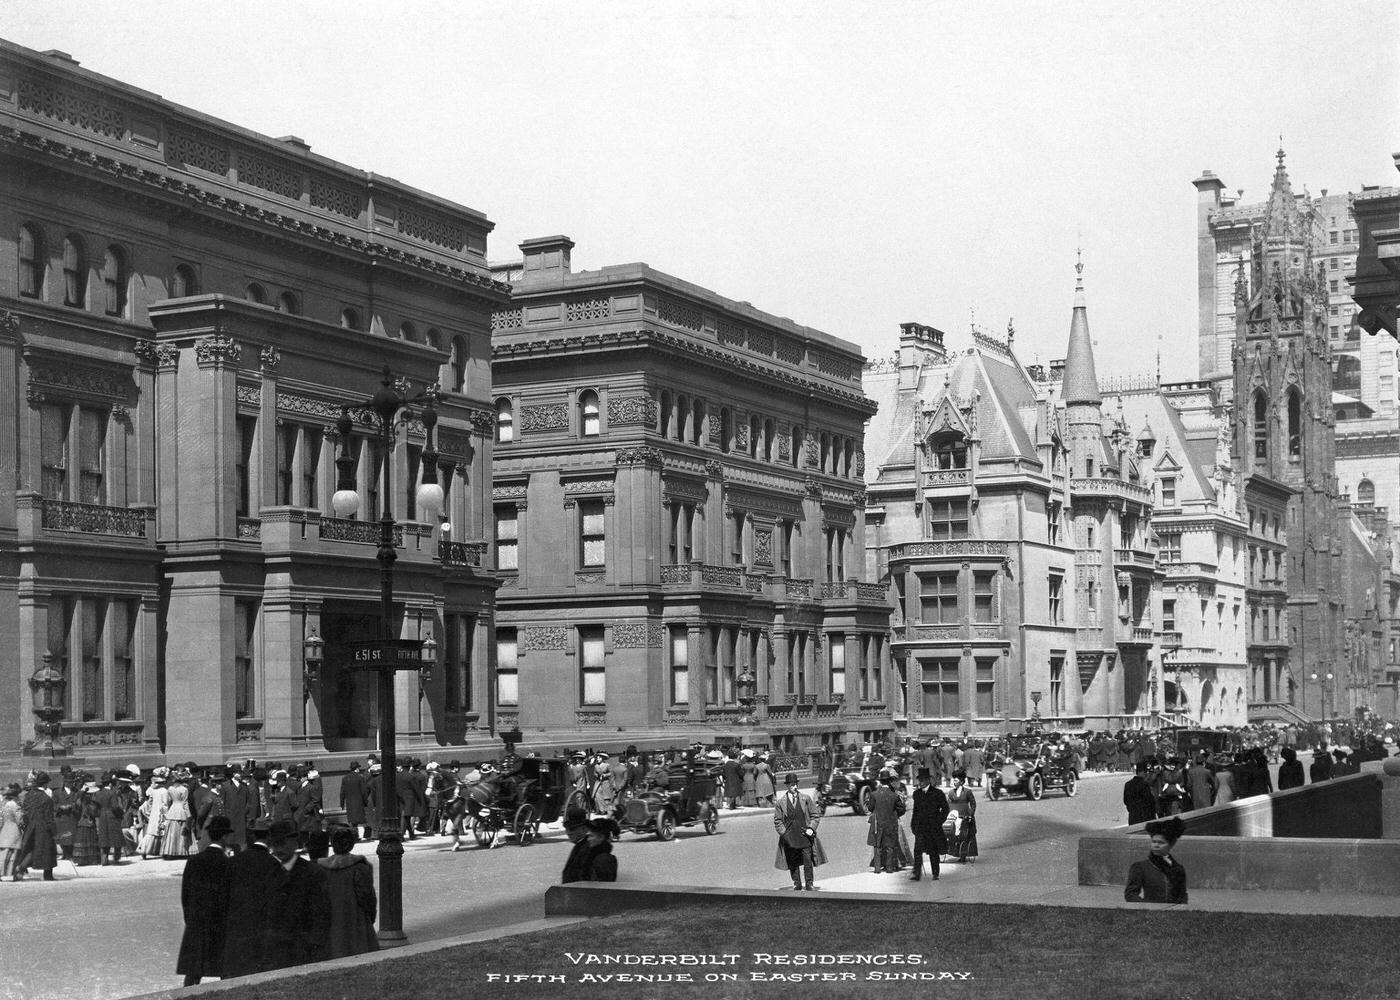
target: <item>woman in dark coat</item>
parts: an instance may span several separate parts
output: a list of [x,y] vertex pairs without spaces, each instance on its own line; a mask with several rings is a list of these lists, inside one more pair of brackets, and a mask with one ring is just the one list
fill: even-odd
[[351,853],[357,839],[356,830],[339,825],[330,833],[330,844],[334,854],[317,862],[325,872],[331,905],[331,915],[327,958],[338,958],[378,950],[375,922],[377,910],[373,868],[367,858]]
[[976,798],[966,783],[966,772],[956,769],[952,774],[953,786],[947,795],[951,814],[955,814],[953,835],[949,841],[947,851],[958,862],[974,862],[979,853],[976,832]]
[[232,828],[227,816],[214,816],[207,825],[208,847],[186,860],[182,879],[181,900],[185,925],[175,971],[184,977],[183,986],[197,985],[204,976],[223,976],[222,959],[225,947],[228,904],[231,884],[230,863],[223,846],[231,838]]
[[1285,746],[1281,751],[1283,762],[1280,766],[1278,776],[1278,787],[1280,791],[1305,785],[1304,771],[1301,762],[1298,761],[1296,752],[1290,747]]
[[564,884],[580,881],[617,881],[617,861],[612,853],[611,838],[619,829],[613,820],[604,818],[588,821],[586,836],[574,845],[563,871],[562,880]]
[[1186,871],[1169,853],[1184,831],[1184,824],[1177,816],[1166,820],[1149,822],[1145,828],[1152,842],[1147,860],[1135,862],[1130,866],[1124,900],[1131,902],[1188,903]]
[[21,802],[21,809],[24,820],[24,830],[16,870],[16,879],[29,868],[42,869],[44,881],[53,881],[57,857],[56,837],[57,833],[54,804],[45,790],[51,779],[47,772],[39,771],[34,776]]
[[109,772],[103,779],[100,789],[93,797],[98,844],[102,865],[119,864],[125,843],[123,832],[123,819],[127,802],[120,792],[115,774]]

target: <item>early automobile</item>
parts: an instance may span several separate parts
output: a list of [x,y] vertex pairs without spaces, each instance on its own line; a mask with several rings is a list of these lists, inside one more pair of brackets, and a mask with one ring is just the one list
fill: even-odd
[[715,800],[720,768],[701,761],[691,762],[680,761],[670,764],[648,776],[647,786],[617,807],[616,818],[621,830],[636,833],[653,833],[662,841],[672,841],[678,827],[702,824],[706,834],[716,833],[719,815]]
[[816,792],[817,805],[824,811],[834,805],[849,806],[856,815],[866,815],[869,811],[872,797],[878,781],[878,769],[884,765],[885,759],[882,755],[876,756],[879,749],[867,744],[862,750],[837,760],[826,783],[818,785]]
[[1004,795],[1023,795],[1032,800],[1039,800],[1046,790],[1059,788],[1068,796],[1076,795],[1078,774],[1073,753],[1068,749],[1050,741],[1043,735],[1007,736],[1004,748],[987,763],[987,797],[994,800]]

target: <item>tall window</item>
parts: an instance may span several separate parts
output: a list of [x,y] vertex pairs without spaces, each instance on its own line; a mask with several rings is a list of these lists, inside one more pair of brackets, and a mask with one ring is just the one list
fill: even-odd
[[721,452],[727,453],[731,450],[733,429],[731,414],[729,408],[721,408],[719,415],[720,445]]
[[580,432],[584,436],[598,436],[600,429],[599,406],[598,394],[592,390],[586,390],[580,394],[578,399]]
[[830,692],[832,696],[845,696],[846,690],[845,634],[837,632],[828,634],[827,640]]
[[600,499],[591,499],[578,501],[580,565],[586,568],[604,566],[606,554],[604,501]]
[[806,692],[806,678],[805,669],[807,642],[807,634],[803,632],[789,632],[787,646],[787,695],[801,698]]
[[935,468],[942,470],[965,469],[967,465],[967,440],[960,436],[943,436],[933,443]]
[[928,502],[929,516],[929,537],[933,539],[964,539],[968,537],[968,501],[964,499],[936,499]]
[[959,619],[957,586],[958,580],[956,573],[920,576],[921,621],[927,624],[956,624]]
[[103,639],[107,606],[106,601],[100,598],[87,597],[82,600],[80,620],[81,624],[82,692],[81,718],[85,721],[105,718],[105,689],[107,679],[105,675],[103,653]]
[[415,325],[409,321],[404,321],[399,328],[399,339],[408,342],[418,342],[418,335]]
[[775,422],[771,419],[765,419],[763,426],[763,458],[767,461],[771,462],[774,458],[775,439]]
[[922,661],[923,716],[930,718],[953,718],[959,714],[959,680],[960,664],[958,659],[938,659],[929,661]]
[[1163,562],[1175,563],[1181,561],[1181,535],[1176,532],[1164,532],[1159,535],[1160,545],[1160,557]]
[[693,530],[696,516],[694,504],[673,501],[670,507],[670,536],[668,540],[668,555],[670,564],[687,564],[693,559]]
[[234,603],[234,646],[235,718],[247,718],[255,715],[255,643],[258,602],[253,600],[236,599]]
[[359,311],[352,307],[346,307],[341,310],[340,319],[340,324],[342,328],[350,330],[361,330],[361,321]]
[[450,387],[455,392],[465,392],[467,380],[467,358],[468,354],[466,342],[463,337],[458,336],[453,338],[451,342],[450,367],[451,374]]
[[1268,451],[1267,401],[1264,393],[1260,391],[1255,393],[1253,407],[1253,425],[1254,455],[1257,460],[1267,459]]
[[26,297],[42,297],[45,269],[44,245],[40,229],[31,225],[23,225],[19,231],[19,276],[18,287],[20,295]]
[[745,512],[735,511],[730,520],[731,524],[730,535],[731,563],[736,566],[744,566],[745,558],[745,528],[747,518]]
[[661,436],[669,438],[674,419],[672,395],[668,390],[663,390],[660,395],[659,420],[658,430]]
[[1063,574],[1053,573],[1048,576],[1048,612],[1050,624],[1062,624],[1064,620],[1062,602]]
[[868,695],[869,700],[878,702],[883,700],[883,635],[872,635],[870,641],[870,687]]
[[513,404],[508,397],[501,397],[496,400],[496,441],[500,443],[513,441],[514,433]]
[[76,605],[74,597],[54,594],[48,600],[48,650],[52,655],[52,667],[62,675],[66,683],[65,694],[65,718],[70,719],[76,714],[74,710],[77,687],[70,672],[70,639]]
[[112,633],[113,654],[111,670],[113,687],[113,717],[117,720],[127,720],[135,717],[138,698],[136,687],[136,627],[138,619],[139,602],[127,600],[114,600],[111,605],[110,626]]
[[801,467],[802,447],[804,439],[804,432],[801,426],[797,425],[793,425],[790,431],[791,436],[790,447],[790,457],[791,465],[795,468]]
[[1160,480],[1161,500],[1161,505],[1165,508],[1172,508],[1177,505],[1176,492],[1176,481],[1175,477],[1165,476]]
[[751,415],[749,421],[749,432],[748,453],[750,457],[757,458],[760,453],[760,448],[761,424],[758,415]]
[[75,235],[69,235],[63,242],[64,305],[81,308],[86,305],[86,284],[87,280],[85,252],[81,239]]
[[187,264],[180,264],[175,267],[172,277],[170,293],[170,298],[181,298],[199,295],[199,283],[194,268]]
[[403,508],[405,520],[417,520],[417,488],[420,482],[422,467],[422,448],[414,444],[407,444],[405,453],[406,469],[403,486],[406,490],[405,502]]
[[974,576],[974,622],[989,623],[995,621],[995,574],[976,572]]
[[[105,472],[105,447],[108,413],[104,410],[60,404],[44,404],[40,407],[40,425],[41,491],[46,498],[94,504],[108,503]],[[78,473],[75,484],[69,473],[75,467]],[[75,413],[77,433],[73,433]]]
[[686,704],[689,700],[688,636],[686,626],[682,625],[674,625],[669,628],[670,650],[670,699],[672,704]]
[[604,646],[604,629],[600,626],[580,626],[578,630],[579,656],[581,675],[581,702],[585,705],[602,705],[606,703],[606,680]]
[[[1049,545],[1059,545],[1062,505],[1056,501],[1049,501],[1046,508],[1047,522],[1047,540]],[[1092,538],[1092,528],[1090,534]]]
[[1290,459],[1298,459],[1301,455],[1301,426],[1302,422],[1301,407],[1301,394],[1294,390],[1288,393],[1287,413],[1288,435],[1288,452]]
[[1162,628],[1164,632],[1173,632],[1177,631],[1176,624],[1176,603],[1174,599],[1164,599],[1162,602]]
[[1065,714],[1064,667],[1064,656],[1051,656],[1050,662],[1049,693],[1049,714],[1053,716],[1060,716]]
[[795,561],[793,551],[796,534],[794,522],[788,520],[778,521],[779,559],[779,564],[784,577],[791,578],[793,574]]
[[498,570],[507,571],[518,571],[519,564],[518,508],[512,504],[505,504],[494,507],[495,537]]
[[245,517],[250,516],[251,504],[251,465],[256,426],[256,418],[251,416],[237,416],[236,421],[237,435],[236,472],[236,514]]
[[825,530],[826,540],[826,582],[833,583],[844,581],[846,577],[845,568],[845,552],[847,537],[847,529],[840,527],[830,527]]
[[320,459],[322,432],[319,428],[285,422],[277,426],[278,505],[314,508],[319,507],[318,486],[318,467]]
[[1358,484],[1356,493],[1358,504],[1374,504],[1375,500],[1375,486],[1371,480],[1363,478]]
[[979,658],[975,660],[976,680],[976,700],[975,711],[978,718],[992,718],[995,713],[995,669],[997,661],[995,658]]
[[472,641],[475,619],[464,615],[448,615],[445,622],[446,644],[444,668],[445,676],[445,707],[448,711],[469,712],[472,706],[471,673]]
[[514,628],[498,628],[496,632],[497,657],[496,702],[498,706],[514,706],[518,704],[518,658],[517,633]]
[[102,275],[104,290],[104,311],[108,316],[121,317],[125,315],[126,303],[127,270],[125,256],[121,249],[114,245],[108,247],[105,253]]
[[696,399],[692,404],[691,425],[691,444],[700,445],[704,443],[706,432],[706,404],[701,400]]

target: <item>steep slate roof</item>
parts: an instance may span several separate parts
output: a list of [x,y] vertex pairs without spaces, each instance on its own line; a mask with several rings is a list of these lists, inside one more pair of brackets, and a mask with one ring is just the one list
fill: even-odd
[[1096,403],[1101,401],[1094,361],[1092,343],[1088,327],[1087,310],[1082,275],[1083,265],[1081,261],[1076,264],[1077,276],[1070,335],[1065,364],[1061,392],[1065,404]]
[[[1143,473],[1154,470],[1164,454],[1169,453],[1182,470],[1176,472],[1178,500],[1184,501],[1215,500],[1216,492],[1208,474],[1216,465],[1214,442],[1192,442],[1178,411],[1168,403],[1158,391],[1125,393],[1122,397],[1123,411],[1130,427],[1148,422],[1157,438],[1151,461],[1144,463]],[[1207,455],[1202,455],[1206,447],[1210,449]]]

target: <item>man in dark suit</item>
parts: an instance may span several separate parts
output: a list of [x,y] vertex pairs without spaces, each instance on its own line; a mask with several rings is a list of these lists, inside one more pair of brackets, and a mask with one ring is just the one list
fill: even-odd
[[1309,779],[1311,783],[1316,783],[1333,778],[1333,761],[1326,743],[1322,743],[1314,752],[1314,757],[1309,769]]
[[931,783],[932,771],[926,767],[919,767],[916,776],[916,787],[912,796],[911,828],[914,837],[911,880],[920,880],[922,871],[922,855],[929,854],[932,879],[937,880],[940,874],[940,857],[947,852],[947,840],[943,825],[951,809],[944,791]]
[[890,873],[899,871],[899,818],[904,810],[904,804],[892,786],[895,779],[893,773],[887,772],[882,775],[878,786],[872,794],[870,812],[873,824],[872,836],[874,841],[875,855],[879,870]]
[[235,762],[229,765],[227,776],[221,787],[224,815],[228,816],[233,834],[231,842],[236,850],[241,850],[251,842],[251,826],[257,815],[258,803],[256,792],[245,779],[241,765]]
[[321,779],[318,772],[307,764],[298,768],[299,786],[296,790],[295,811],[300,846],[305,847],[309,835],[314,831],[322,831],[323,800]]
[[427,793],[428,779],[422,759],[414,758],[410,772],[410,780],[413,796],[412,825],[417,828],[418,832],[426,834],[430,832],[426,826],[428,807],[428,797]]
[[774,822],[778,838],[775,867],[789,871],[795,890],[802,891],[810,891],[815,890],[813,868],[825,863],[825,854],[816,833],[822,813],[812,799],[800,791],[796,773],[788,773],[785,777],[786,793],[775,797]]
[[226,816],[213,816],[207,825],[208,846],[187,861],[183,871],[181,897],[185,927],[178,955],[176,973],[184,976],[183,986],[198,985],[204,976],[222,976],[230,884],[230,861],[225,852],[225,843],[232,840],[232,829]]
[[1147,777],[1148,766],[1145,761],[1135,764],[1135,775],[1125,783],[1123,791],[1123,801],[1128,813],[1128,825],[1134,825],[1155,819],[1157,815],[1157,798]]
[[366,780],[358,761],[352,761],[348,772],[341,781],[339,796],[340,805],[345,811],[345,822],[358,833],[363,826],[365,839],[369,839],[371,832],[366,819]]
[[[272,855],[268,844],[269,822],[265,816],[254,820],[250,827],[251,845],[231,859],[229,869],[230,887],[228,899],[226,934],[222,966],[222,978],[226,979],[261,972],[268,888],[272,880],[282,870],[279,861]],[[284,821],[283,828],[291,828],[291,824]]]
[[280,820],[273,824],[269,833],[269,846],[278,865],[267,886],[266,920],[263,929],[261,967],[264,972],[323,960],[328,954],[331,905],[325,872],[320,866],[297,854],[298,832],[293,824]]
[[410,760],[405,760],[396,778],[396,792],[400,814],[401,836],[410,841],[416,838],[413,819],[416,814],[416,800]]
[[736,809],[742,793],[742,768],[736,751],[731,751],[726,757],[722,766],[722,772],[724,791],[724,798],[729,809]]

